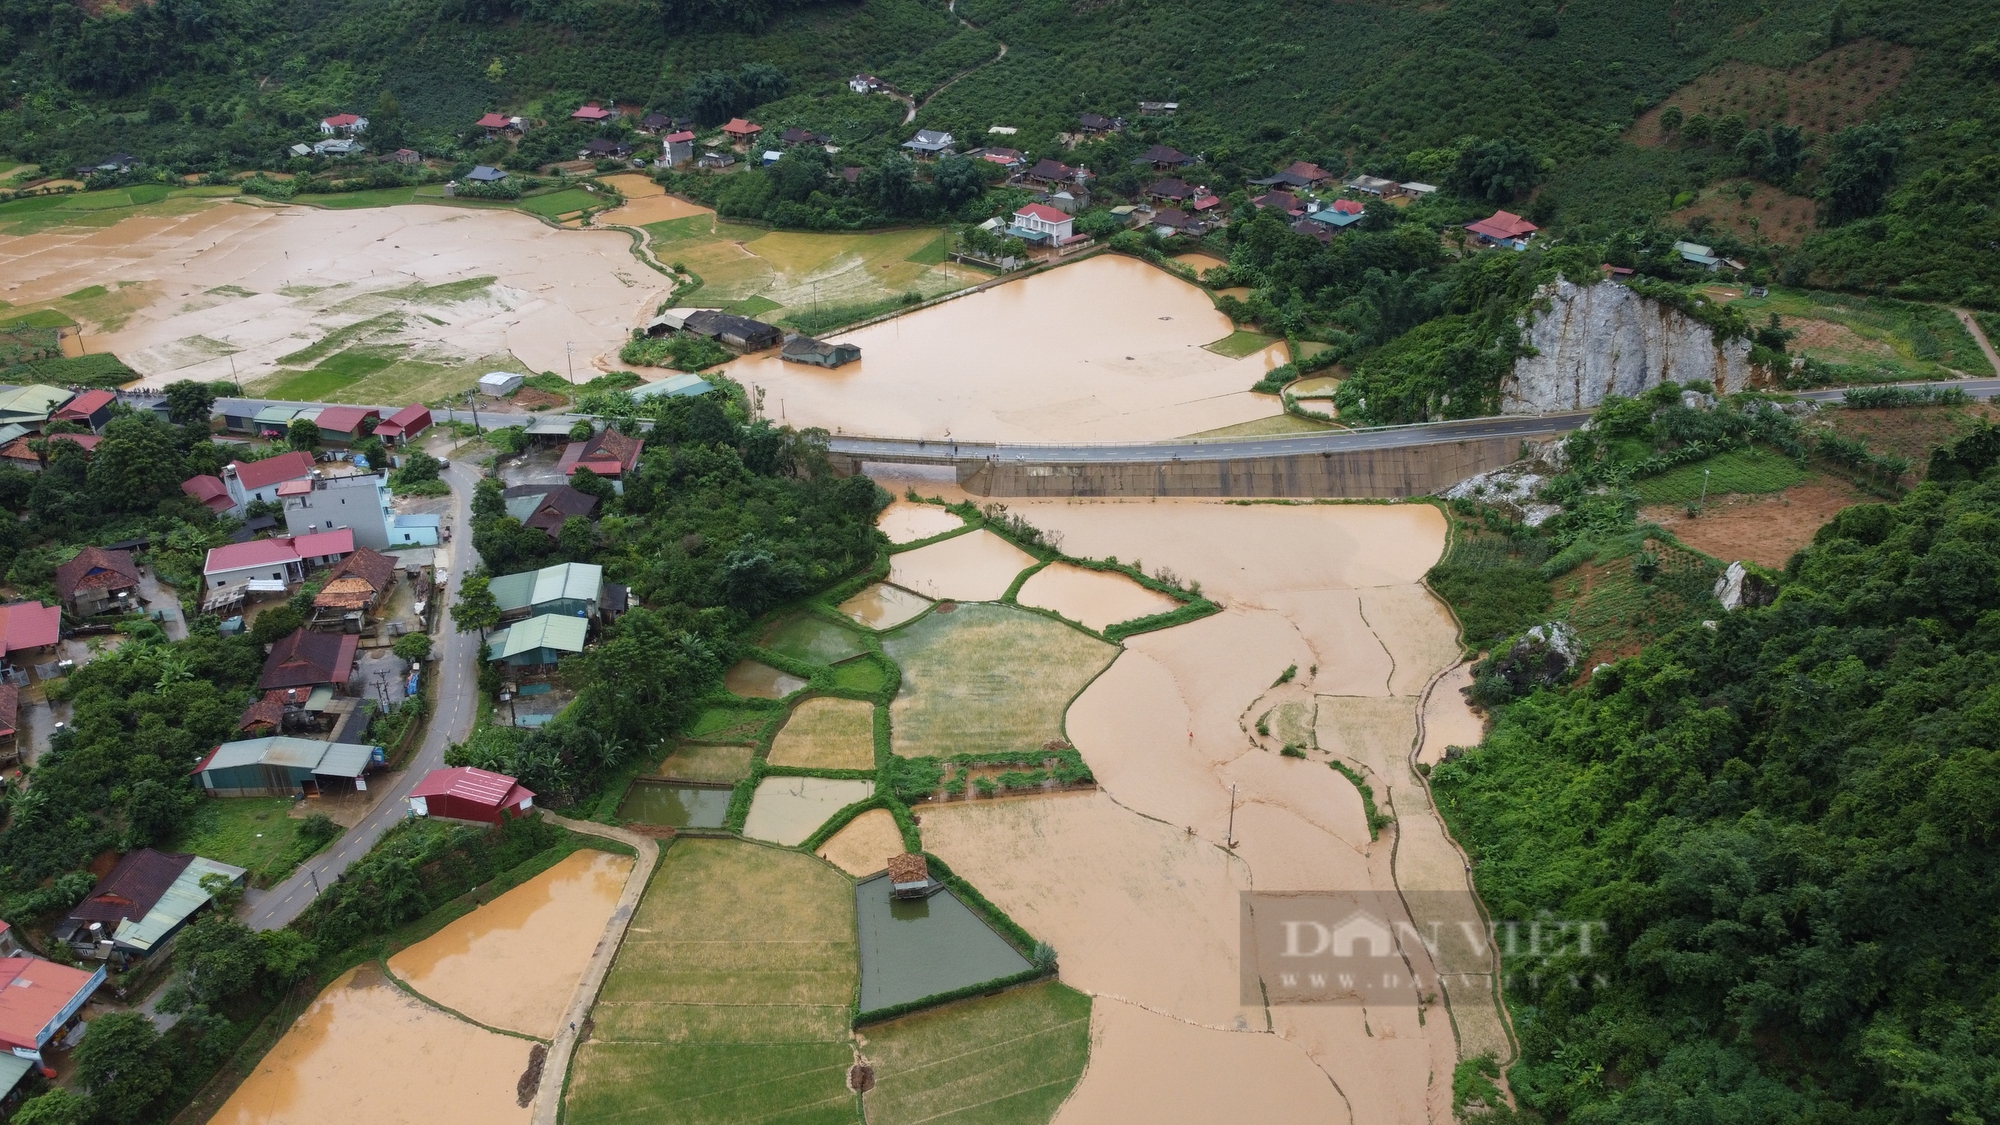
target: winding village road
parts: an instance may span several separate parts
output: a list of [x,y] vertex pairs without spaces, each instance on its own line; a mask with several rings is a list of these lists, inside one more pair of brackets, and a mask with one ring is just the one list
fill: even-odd
[[382,835],[408,814],[404,798],[422,776],[443,765],[447,746],[470,735],[477,701],[475,662],[480,641],[476,633],[458,633],[451,619],[450,602],[462,577],[478,563],[471,541],[471,496],[480,473],[458,462],[443,474],[453,490],[451,563],[448,575],[441,575],[439,634],[435,657],[425,672],[439,679],[433,694],[437,703],[420,746],[402,770],[375,782],[388,789],[358,825],[347,830],[330,848],[305,863],[289,878],[275,887],[246,894],[243,918],[254,929],[279,929],[294,920],[328,883],[340,877],[348,866],[370,850]]

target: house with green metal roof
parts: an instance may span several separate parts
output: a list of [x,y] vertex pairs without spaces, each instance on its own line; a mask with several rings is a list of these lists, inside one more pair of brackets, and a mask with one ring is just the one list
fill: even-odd
[[588,635],[588,620],[582,617],[543,614],[516,623],[489,636],[487,643],[491,660],[516,669],[530,670],[552,668],[563,656],[582,652]]
[[205,792],[214,797],[293,796],[366,789],[364,776],[369,768],[384,761],[381,749],[372,745],[330,742],[287,736],[271,736],[220,744],[193,771]]
[[491,579],[489,588],[500,608],[503,621],[514,621],[547,615],[589,619],[598,616],[604,586],[602,567],[594,564],[568,563]]
[[74,395],[73,391],[48,385],[34,384],[0,391],[0,426],[16,424],[38,431],[56,409],[70,400]]

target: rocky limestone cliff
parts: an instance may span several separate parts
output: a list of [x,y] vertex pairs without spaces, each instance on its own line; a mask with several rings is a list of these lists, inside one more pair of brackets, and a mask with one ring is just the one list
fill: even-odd
[[1739,392],[1752,382],[1749,340],[1737,338],[1717,344],[1710,327],[1665,304],[1643,296],[1611,280],[1581,287],[1561,278],[1536,294],[1539,306],[1522,319],[1523,341],[1540,354],[1520,356],[1501,386],[1502,413],[1521,414],[1594,409],[1607,395],[1635,396],[1666,381],[1711,383],[1718,394]]

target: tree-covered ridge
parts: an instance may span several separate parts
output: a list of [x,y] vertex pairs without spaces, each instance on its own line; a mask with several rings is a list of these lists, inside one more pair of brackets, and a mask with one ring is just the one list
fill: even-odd
[[1475,860],[1477,885],[1498,918],[1600,919],[1609,927],[1594,955],[1520,967],[1509,986],[1524,1056],[1509,1076],[1524,1106],[1574,1121],[1983,1121],[2000,1101],[2000,889],[1991,877],[2000,840],[2000,687],[2000,488],[1992,434],[1974,434],[1933,478],[1976,478],[1923,486],[1898,505],[1849,508],[1790,563],[1778,603],[1682,630],[1572,689],[1545,689],[1506,707],[1482,748],[1442,763],[1431,774],[1441,806]]

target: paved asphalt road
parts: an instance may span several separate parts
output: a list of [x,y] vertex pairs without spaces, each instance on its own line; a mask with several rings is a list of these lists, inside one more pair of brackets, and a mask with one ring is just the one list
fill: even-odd
[[[448,744],[466,738],[472,727],[477,700],[475,663],[479,642],[477,633],[458,633],[451,622],[449,595],[441,606],[436,651],[442,655],[430,663],[427,673],[443,677],[436,693],[438,703],[420,747],[402,772],[378,778],[374,784],[388,789],[359,825],[346,831],[332,847],[301,866],[294,875],[276,887],[246,894],[243,918],[254,929],[277,929],[290,923],[317,895],[318,891],[340,875],[350,864],[369,851],[386,831],[407,815],[405,797],[418,780],[441,765]],[[471,542],[470,499],[479,471],[457,462],[444,475],[454,490],[451,574],[444,578],[448,594],[454,595],[461,578],[477,564]]]
[[[1490,437],[1527,436],[1572,431],[1589,418],[1589,411],[1542,415],[1508,416],[1374,428],[1276,436],[1202,440],[1188,439],[1127,443],[1037,443],[945,442],[911,439],[840,436],[829,442],[834,452],[864,459],[945,463],[994,459],[1050,463],[1094,463],[1195,461],[1408,447]],[[1981,400],[2000,393],[2000,378],[1981,378],[1903,386],[1954,386]],[[217,402],[218,409],[254,410],[273,405],[313,406],[318,404],[229,399]],[[1796,393],[1796,397],[1825,402],[1840,401],[1846,389],[1830,388]],[[437,420],[473,421],[471,411],[434,410]],[[502,419],[511,424],[523,416],[480,412],[479,421],[487,427]],[[533,417],[571,423],[586,416],[571,414],[540,414]]]

